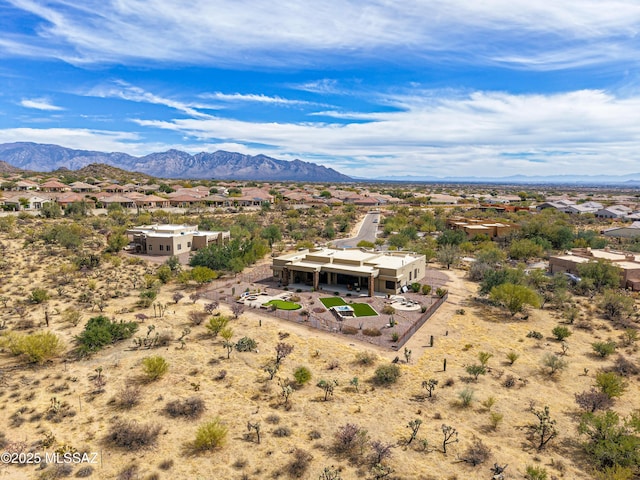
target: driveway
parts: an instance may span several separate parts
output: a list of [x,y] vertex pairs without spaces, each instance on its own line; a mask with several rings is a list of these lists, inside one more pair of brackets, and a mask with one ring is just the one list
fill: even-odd
[[367,213],[358,232],[357,236],[347,239],[333,240],[333,245],[338,248],[355,248],[360,241],[365,240],[373,243],[376,239],[380,217],[380,213]]

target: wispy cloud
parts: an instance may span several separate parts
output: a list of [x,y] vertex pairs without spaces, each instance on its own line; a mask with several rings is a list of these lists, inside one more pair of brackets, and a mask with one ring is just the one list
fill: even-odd
[[44,97],[39,97],[41,98],[22,99],[20,103],[23,107],[40,110],[49,111],[59,111],[64,110],[63,108],[55,105],[48,99]]
[[182,112],[192,117],[201,118],[209,118],[209,115],[198,110],[198,108],[205,109],[215,109],[215,106],[205,105],[194,103],[185,102],[157,95],[123,81],[116,81],[112,84],[95,87],[81,95],[105,98],[117,98],[134,102],[162,105]]
[[44,3],[31,0],[8,0],[14,6],[40,18],[41,22],[34,32],[6,31],[0,35],[0,49],[15,55],[45,55],[76,63],[134,63],[138,61],[179,62],[183,64],[301,66],[314,67],[337,59],[345,65],[373,58],[413,62],[422,58],[451,62],[489,63],[545,69],[554,69],[614,62],[636,61],[640,49],[636,39],[640,22],[640,4],[635,0],[563,0],[539,0],[535,2],[446,0],[408,0],[400,4],[383,0],[371,0],[364,5],[358,0],[329,0],[311,5],[303,0],[269,3],[258,0],[244,0],[241,6],[233,0],[193,0],[188,7],[170,0],[86,1],[73,3],[66,0],[54,0]]
[[[279,155],[306,158],[317,156],[336,159],[332,166],[344,165],[351,174],[365,176],[410,170],[416,174],[447,175],[462,173],[482,176],[519,173],[525,167],[530,173],[571,173],[578,161],[582,172],[596,174],[605,165],[614,163],[621,174],[635,171],[640,160],[640,96],[618,98],[604,91],[585,90],[551,95],[516,95],[500,92],[475,92],[436,98],[427,91],[392,97],[389,101],[399,107],[397,111],[364,114],[370,121],[338,123],[317,122],[299,123],[253,122],[217,117],[206,119],[177,119],[169,121],[135,120],[142,127],[171,130],[196,141],[234,142],[247,145],[258,144],[269,146]],[[522,151],[531,152],[528,156],[508,155]],[[362,167],[354,167],[353,160],[362,162]],[[539,163],[539,158],[545,158],[548,164]]]
[[200,95],[200,98],[215,100],[223,102],[239,102],[256,103],[271,104],[289,106],[311,105],[314,103],[301,100],[289,99],[278,96],[270,96],[262,94],[243,94],[239,93],[227,94],[220,92],[215,92],[213,93],[205,93]]

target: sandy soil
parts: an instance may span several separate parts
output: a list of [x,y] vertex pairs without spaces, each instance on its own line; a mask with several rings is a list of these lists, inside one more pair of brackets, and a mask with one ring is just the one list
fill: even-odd
[[[393,444],[392,455],[386,462],[395,472],[388,478],[415,479],[488,479],[490,464],[509,464],[507,478],[522,478],[525,466],[539,463],[560,479],[591,478],[579,449],[574,394],[590,388],[597,370],[612,365],[613,359],[599,359],[590,353],[594,338],[617,339],[619,333],[591,312],[595,328],[592,332],[572,328],[567,357],[568,369],[552,377],[541,369],[541,359],[546,352],[559,353],[561,345],[551,338],[551,329],[560,322],[557,313],[546,310],[534,310],[524,322],[475,301],[476,285],[464,279],[464,270],[444,271],[449,277],[449,300],[406,345],[412,352],[410,363],[400,362],[401,378],[391,387],[376,386],[371,380],[377,366],[386,364],[401,353],[369,345],[249,311],[230,323],[236,340],[247,335],[258,342],[258,352],[244,353],[233,351],[229,360],[221,340],[209,337],[204,325],[191,326],[187,313],[202,309],[202,302],[193,303],[186,298],[175,305],[170,298],[179,286],[163,286],[158,302],[169,305],[164,318],[153,318],[153,309],[141,310],[149,316],[137,334],[144,335],[149,324],[159,331],[171,331],[176,339],[185,328],[192,328],[183,349],[175,340],[170,346],[148,350],[133,349],[131,341],[122,342],[81,361],[57,361],[41,367],[24,367],[6,352],[0,355],[0,429],[8,442],[25,442],[33,452],[50,452],[64,445],[99,455],[90,478],[116,478],[127,466],[138,465],[137,478],[265,479],[286,477],[296,447],[310,453],[313,458],[301,478],[316,479],[328,465],[340,469],[342,479],[371,478],[367,446],[362,460],[355,462],[331,450],[337,428],[351,422],[366,430],[369,438]],[[112,423],[119,418],[160,425],[162,430],[155,447],[132,452],[115,448],[103,439]],[[549,405],[560,434],[545,450],[538,452],[527,439],[525,428],[536,419],[529,411],[532,401],[539,407]],[[219,416],[229,429],[226,444],[215,451],[195,455],[188,446],[201,422]],[[195,396],[204,399],[207,411],[197,420],[172,419],[162,412],[168,401]],[[284,407],[278,380],[292,379],[296,368],[303,365],[312,370],[312,381],[292,393],[290,409]],[[109,300],[104,313],[119,319],[134,321],[136,292],[129,287],[129,295]],[[160,354],[171,364],[168,374],[153,383],[142,382],[141,359]],[[49,285],[45,272],[35,268],[23,279],[3,283],[3,293],[28,292],[33,285]],[[53,467],[42,470],[29,465],[0,467],[0,478],[53,478]],[[475,468],[459,459],[476,437],[492,450],[487,462]],[[280,341],[295,346],[272,381],[262,367],[275,357],[275,346]],[[140,386],[140,404],[125,411],[111,401],[127,384]],[[472,382],[465,370],[481,351],[492,353],[488,374]],[[624,414],[640,407],[637,382],[631,381],[627,393],[616,402],[616,410]],[[69,344],[85,323],[72,327],[53,312],[49,329],[63,336]],[[45,419],[54,397],[75,412],[58,423]],[[457,428],[459,441],[442,454],[442,424]],[[416,418],[423,421],[416,441],[407,446],[408,423]],[[262,423],[262,443],[247,436],[247,421]],[[317,381],[338,381],[333,396],[326,402]],[[73,299],[54,294],[48,308],[61,312]],[[357,364],[355,355],[366,350],[379,358],[374,366]],[[421,383],[431,377],[439,381],[434,398],[428,399]],[[474,400],[468,408],[462,408],[458,394],[465,388],[473,389]],[[95,393],[94,377],[99,366],[106,381],[103,393]],[[11,325],[19,320],[11,309],[0,308],[1,315]],[[505,416],[496,431],[491,427],[490,410]],[[42,323],[42,306],[37,306],[31,314],[36,324]],[[511,367],[504,356],[512,350],[521,356]],[[525,337],[531,329],[545,333],[542,341]],[[56,440],[46,449],[40,443],[49,432]],[[509,374],[516,378],[514,388],[502,386]],[[636,362],[638,354],[633,346],[624,354]],[[30,256],[15,254],[25,269]],[[360,380],[358,393],[349,383],[355,376]],[[100,312],[83,309],[84,320]],[[289,436],[276,436],[281,426],[290,431]],[[491,397],[496,401],[490,408],[481,404]],[[104,287],[104,277],[97,276],[98,290]],[[150,267],[136,266],[138,274],[142,275]],[[124,264],[116,269],[124,277]],[[227,305],[221,306],[222,313],[229,314]],[[73,465],[73,476],[82,465]],[[76,279],[77,286],[88,280]],[[428,347],[432,335],[436,343]]]

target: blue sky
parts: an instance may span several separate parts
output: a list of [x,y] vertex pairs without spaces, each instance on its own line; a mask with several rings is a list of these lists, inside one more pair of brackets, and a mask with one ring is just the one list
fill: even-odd
[[316,162],[350,175],[371,178],[399,175],[500,177],[515,174],[622,174],[640,171],[640,3],[636,0],[483,0],[325,1],[193,0],[182,2],[168,0],[0,0],[0,142],[26,141],[53,143],[73,148],[125,152],[135,156],[175,148],[191,152],[223,150]]

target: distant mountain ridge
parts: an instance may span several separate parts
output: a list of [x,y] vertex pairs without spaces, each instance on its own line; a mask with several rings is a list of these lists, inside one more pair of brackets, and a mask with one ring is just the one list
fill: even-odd
[[542,175],[530,176],[521,174],[504,177],[485,177],[463,176],[457,177],[449,176],[445,177],[425,176],[388,176],[376,178],[376,181],[440,183],[488,183],[504,185],[513,184],[545,184],[568,185],[584,186],[593,185],[603,185],[630,186],[640,185],[640,173],[633,173],[622,175],[558,175],[540,176]]
[[251,156],[233,152],[217,151],[212,153],[202,152],[194,155],[178,150],[173,150],[137,157],[118,152],[108,153],[104,152],[72,149],[56,145],[21,142],[0,144],[0,160],[20,169],[39,171],[52,171],[61,168],[76,170],[92,164],[100,163],[130,171],[136,171],[159,178],[225,179],[232,180],[335,182],[352,182],[352,178],[333,169],[300,160],[287,161],[275,159],[264,155]]

